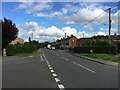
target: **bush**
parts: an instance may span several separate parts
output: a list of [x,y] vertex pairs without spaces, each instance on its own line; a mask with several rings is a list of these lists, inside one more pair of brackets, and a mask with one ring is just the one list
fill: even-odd
[[9,56],[15,55],[16,53],[16,47],[13,45],[9,45],[6,47],[7,51],[6,49],[6,54]]
[[[76,47],[74,48],[74,52],[79,53],[90,53],[90,50],[93,50],[93,53],[109,53],[109,46],[92,46],[94,47],[90,46],[85,46],[87,47]],[[115,46],[110,46],[110,50],[111,54],[117,54],[117,47]]]
[[38,48],[38,46],[33,44],[19,44],[15,45],[10,45],[6,48],[7,50],[7,52],[6,52],[8,56],[19,54],[24,53],[31,53],[37,50]]

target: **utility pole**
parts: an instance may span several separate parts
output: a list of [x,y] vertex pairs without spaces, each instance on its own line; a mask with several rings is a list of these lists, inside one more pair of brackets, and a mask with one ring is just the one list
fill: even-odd
[[110,49],[111,43],[111,36],[110,38],[111,32],[111,21],[112,23],[111,16],[111,8],[109,8],[109,55],[111,52],[111,47]]
[[84,32],[83,34],[83,39],[84,37]]
[[32,40],[33,42],[33,32],[31,35]]

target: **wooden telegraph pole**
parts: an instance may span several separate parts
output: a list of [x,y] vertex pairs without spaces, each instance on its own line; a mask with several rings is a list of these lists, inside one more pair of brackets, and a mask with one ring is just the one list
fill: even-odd
[[112,23],[111,16],[111,8],[109,8],[109,55],[111,52],[111,35],[110,37],[111,33],[111,21]]

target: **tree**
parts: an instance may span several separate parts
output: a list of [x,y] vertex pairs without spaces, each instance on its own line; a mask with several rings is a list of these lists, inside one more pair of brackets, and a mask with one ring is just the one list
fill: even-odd
[[4,21],[0,21],[2,22],[2,50],[7,47],[7,45],[13,41],[13,39],[14,41],[16,37],[17,39],[18,31],[19,31],[16,26],[15,23],[14,24],[11,20],[4,18]]
[[31,45],[31,37],[29,37],[29,42]]

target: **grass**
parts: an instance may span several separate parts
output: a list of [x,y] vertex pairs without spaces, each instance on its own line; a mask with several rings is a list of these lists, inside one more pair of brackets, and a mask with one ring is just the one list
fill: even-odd
[[40,56],[41,53],[42,55],[42,51],[40,50],[38,51],[37,51],[30,53],[22,53],[15,55],[21,57],[34,56]]
[[116,55],[110,54],[90,54],[86,53],[88,54],[80,54],[80,55],[92,58],[100,59],[113,61],[114,62],[120,62],[120,54]]

